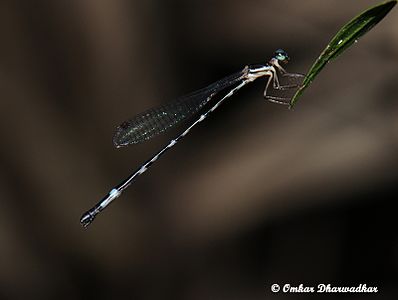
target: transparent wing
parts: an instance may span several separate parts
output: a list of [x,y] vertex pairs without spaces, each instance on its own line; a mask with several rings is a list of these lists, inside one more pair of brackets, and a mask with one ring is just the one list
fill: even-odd
[[244,71],[240,71],[222,79],[202,89],[177,99],[176,101],[153,108],[137,115],[131,119],[124,122],[118,126],[113,138],[113,142],[116,147],[120,147],[145,141],[171,128],[195,114],[212,99],[212,97],[222,90],[235,84],[241,81],[244,75]]

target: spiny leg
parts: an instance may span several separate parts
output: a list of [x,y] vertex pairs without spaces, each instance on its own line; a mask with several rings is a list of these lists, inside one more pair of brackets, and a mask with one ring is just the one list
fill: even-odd
[[265,97],[268,101],[278,104],[286,105],[290,106],[290,98],[281,97],[273,96],[269,96],[269,95]]
[[267,98],[267,91],[270,83],[273,79],[273,76],[275,75],[271,74],[268,78],[265,88],[264,93],[264,97]]
[[287,90],[297,88],[301,86],[298,84],[291,84],[289,85],[280,85],[277,87],[274,88],[277,90]]
[[282,73],[282,76],[291,77],[305,77],[305,75],[300,73],[289,73],[285,72],[287,73]]
[[[278,85],[280,86],[275,89],[283,90],[295,88],[297,88],[301,86],[301,84],[297,83],[292,83],[294,84]],[[304,78],[305,76],[304,74],[296,73],[287,73],[287,72],[282,74],[282,77],[295,78],[293,79]]]
[[272,80],[273,82],[273,88],[277,90],[283,90],[293,88],[297,88],[298,86],[299,85],[281,86],[279,82],[276,72],[272,72],[267,81],[266,86],[264,92],[264,97],[271,102],[279,104],[288,105],[290,105],[290,98],[279,97],[275,96],[271,96],[267,95],[267,90]]
[[296,83],[292,84],[281,85],[279,81],[277,69],[283,77],[294,78],[301,78],[305,77],[305,75],[298,73],[289,73],[277,62],[272,65],[277,68],[275,69],[270,70],[271,75],[270,73],[264,92],[264,97],[266,97],[266,95],[271,79],[273,82],[273,88],[276,90],[284,90],[296,88],[300,87],[300,84]]
[[[279,81],[278,75],[275,70],[273,73],[273,88],[276,90],[286,90],[290,89],[297,88],[301,85],[296,83],[295,84],[291,84],[281,85]],[[296,73],[287,73],[283,68],[282,70],[286,73],[282,73],[282,76],[285,77],[291,77],[293,78],[304,77],[304,75]]]

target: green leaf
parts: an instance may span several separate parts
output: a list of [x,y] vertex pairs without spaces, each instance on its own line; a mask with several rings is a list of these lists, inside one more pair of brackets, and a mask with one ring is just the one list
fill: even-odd
[[373,7],[365,11],[353,19],[343,27],[339,31],[323,51],[311,68],[303,82],[303,84],[297,91],[291,100],[290,107],[293,107],[297,100],[302,94],[305,89],[311,84],[314,79],[325,66],[330,61],[336,58],[340,55],[363,35],[371,29],[386,16],[391,9],[396,5],[397,0],[392,1],[388,1]]

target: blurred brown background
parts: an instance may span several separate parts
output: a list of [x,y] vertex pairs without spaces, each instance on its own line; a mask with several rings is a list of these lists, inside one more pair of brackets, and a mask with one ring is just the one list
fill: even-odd
[[80,215],[180,131],[181,127],[141,145],[114,150],[111,140],[115,125],[144,110],[195,90],[243,68],[245,64],[266,62],[277,48],[284,48],[292,56],[288,71],[305,73],[327,43],[342,25],[360,12],[379,1],[306,0],[302,1],[212,1],[206,0],[176,1],[4,1],[0,2],[0,114],[1,146],[0,153],[0,299],[307,299],[307,294],[273,294],[270,290],[271,283],[313,286],[323,283],[345,286],[364,284],[380,288],[377,295],[360,294],[332,295],[328,299],[393,299],[397,294],[398,272],[398,243],[396,219],[398,150],[398,14],[396,8],[379,24],[341,57],[327,67],[300,100],[294,111],[265,101],[262,96],[265,80],[259,80],[233,97],[147,172],[85,231],[79,224]]

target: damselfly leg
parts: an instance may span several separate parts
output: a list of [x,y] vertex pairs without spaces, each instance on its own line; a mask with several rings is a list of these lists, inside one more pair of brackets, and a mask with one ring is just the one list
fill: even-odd
[[[297,73],[289,73],[279,64],[280,60],[273,58],[270,62],[274,67],[272,76],[269,77],[264,91],[264,97],[271,102],[278,104],[286,105],[290,105],[291,97],[285,97],[273,95],[268,95],[268,89],[272,80],[272,84],[273,90],[279,91],[283,91],[295,89],[300,87],[305,75]],[[280,77],[289,81],[288,83],[281,84],[279,79],[278,72],[280,73]],[[281,62],[287,62],[285,61],[290,59],[287,56],[287,59]]]

